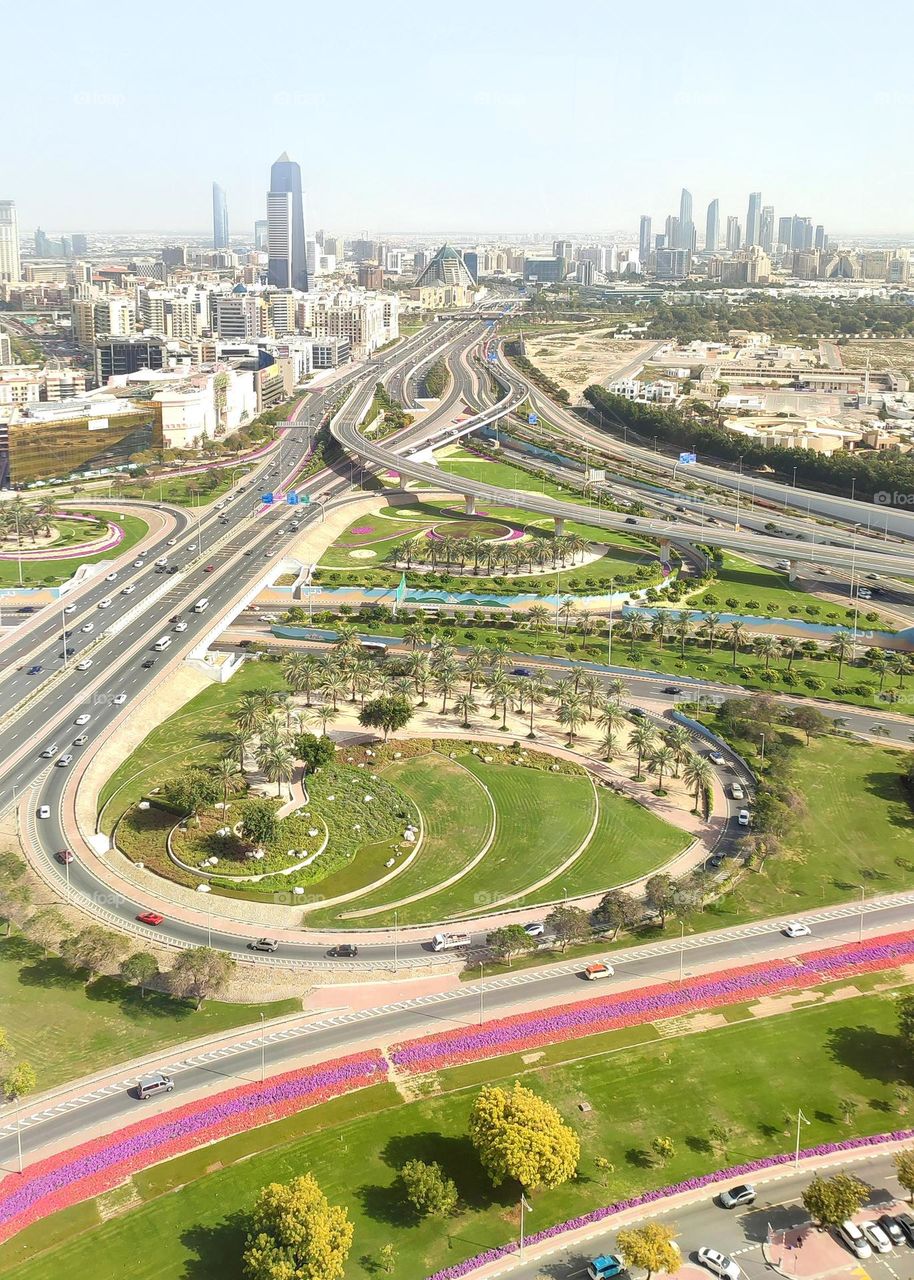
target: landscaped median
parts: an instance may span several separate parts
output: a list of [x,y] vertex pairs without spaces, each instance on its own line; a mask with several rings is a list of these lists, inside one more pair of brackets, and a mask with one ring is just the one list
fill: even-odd
[[914,961],[914,930],[863,942],[810,952],[792,961],[777,960],[731,971],[725,978],[695,978],[681,985],[658,984],[639,991],[503,1018],[478,1028],[447,1032],[395,1046],[387,1058],[375,1048],[328,1064],[318,1064],[201,1099],[45,1159],[26,1169],[24,1176],[9,1173],[0,1184],[0,1241],[57,1211],[108,1191],[139,1171],[206,1144],[286,1117],[335,1097],[387,1081],[390,1070],[399,1075],[423,1072],[590,1036],[607,1031],[704,1011],[903,965]]

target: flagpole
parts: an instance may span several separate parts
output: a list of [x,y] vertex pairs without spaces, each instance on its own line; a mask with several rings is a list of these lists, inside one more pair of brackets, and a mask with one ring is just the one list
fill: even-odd
[[795,1169],[798,1169],[799,1165],[800,1137],[800,1130],[801,1122],[808,1124],[810,1123],[803,1113],[801,1108],[799,1108],[797,1118],[797,1128],[795,1154]]

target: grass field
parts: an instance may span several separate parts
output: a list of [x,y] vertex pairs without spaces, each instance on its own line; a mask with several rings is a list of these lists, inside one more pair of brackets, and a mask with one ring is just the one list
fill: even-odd
[[218,468],[219,483],[211,488],[203,485],[204,473],[158,478],[151,476],[142,484],[127,485],[117,492],[127,497],[137,497],[184,506],[206,506],[225,494],[234,483],[247,473],[252,467],[245,465]]
[[68,970],[57,957],[48,956],[21,935],[0,939],[0,1020],[9,1037],[13,1053],[31,1063],[38,1077],[38,1087],[42,1090],[127,1059],[191,1039],[256,1022],[262,1009],[268,1018],[300,1010],[300,1000],[289,1000],[258,1006],[209,1002],[197,1013],[191,1003],[152,993],[143,998],[138,991],[110,978],[98,978],[85,985],[84,975]]
[[[113,549],[82,557],[55,558],[51,555],[45,560],[22,560],[22,585],[28,587],[55,586],[71,578],[81,564],[95,563],[104,559],[115,559],[130,549],[146,535],[149,527],[144,520],[132,515],[85,508],[85,513],[105,521],[121,526],[125,534],[124,539]],[[19,570],[17,560],[1,560],[0,565],[0,587],[10,587],[19,585]],[[74,536],[61,541],[60,549],[87,537],[91,526],[83,522],[67,522],[64,528]]]
[[[514,1056],[440,1072],[434,1079],[440,1094],[401,1106],[393,1086],[385,1085],[333,1102],[150,1169],[102,1201],[102,1209],[124,1202],[126,1211],[100,1224],[97,1203],[75,1207],[31,1228],[0,1248],[0,1273],[21,1280],[56,1280],[70,1272],[84,1280],[170,1280],[240,1280],[245,1213],[265,1183],[312,1171],[332,1202],[347,1206],[356,1234],[346,1273],[348,1280],[378,1270],[378,1252],[389,1241],[397,1249],[396,1276],[414,1280],[513,1237],[517,1234],[517,1187],[491,1189],[464,1134],[476,1088],[488,1081],[509,1082],[518,1076],[556,1106],[581,1137],[582,1161],[575,1181],[535,1195],[535,1227],[541,1228],[614,1199],[750,1158],[791,1149],[797,1107],[810,1119],[802,1140],[809,1145],[898,1127],[896,1088],[913,1081],[910,1057],[895,1034],[895,1007],[886,997],[870,994],[753,1021],[744,1007],[726,1010],[727,1024],[686,1036],[660,1038],[656,1028],[641,1026],[546,1048],[533,1066]],[[439,1162],[457,1184],[462,1203],[456,1216],[446,1222],[412,1219],[395,1182],[402,1162],[416,1157]],[[651,1140],[660,1134],[672,1138],[676,1154],[661,1168],[648,1155]],[[708,1138],[715,1124],[731,1131],[726,1149],[714,1151]],[[609,1161],[612,1172],[604,1179],[593,1162],[597,1155]],[[850,1125],[843,1120],[847,1100],[856,1108]],[[584,1116],[577,1109],[582,1100],[592,1107]]]

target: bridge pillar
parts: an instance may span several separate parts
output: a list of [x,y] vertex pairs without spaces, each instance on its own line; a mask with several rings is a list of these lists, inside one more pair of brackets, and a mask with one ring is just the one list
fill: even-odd
[[565,529],[565,517],[554,517],[554,530],[556,538],[564,535]]
[[405,473],[401,471],[399,475],[399,488],[405,491],[408,487],[408,478]]
[[671,563],[671,543],[669,539],[661,539],[659,546],[659,556],[661,565],[669,567]]
[[792,583],[796,582],[800,574],[802,567],[801,562],[791,559],[789,563],[788,578],[789,582]]
[[468,494],[464,496],[465,508],[465,513],[468,515],[475,515],[475,495]]

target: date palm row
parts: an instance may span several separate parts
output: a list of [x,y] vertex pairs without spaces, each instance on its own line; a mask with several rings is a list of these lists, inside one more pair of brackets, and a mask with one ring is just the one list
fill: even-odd
[[573,565],[587,550],[589,542],[579,535],[572,533],[559,536],[541,534],[516,543],[495,543],[478,536],[467,538],[429,538],[425,534],[409,539],[391,550],[387,558],[391,565],[409,570],[415,565],[429,565],[434,572],[440,565],[449,571],[455,567],[462,575],[470,566],[475,575],[482,566],[490,576],[494,567],[510,572],[532,572],[536,569],[565,568],[570,560]]

